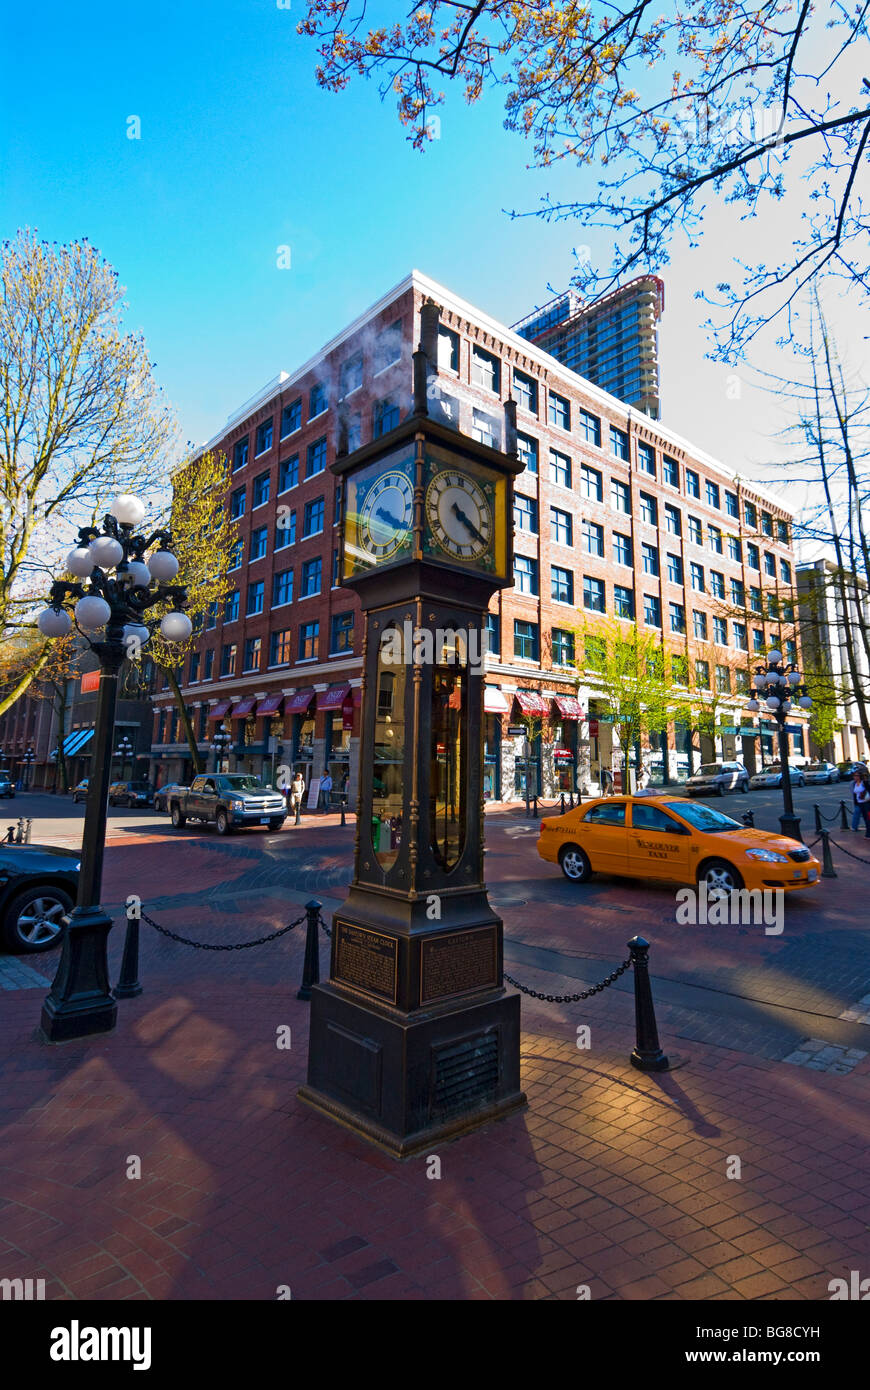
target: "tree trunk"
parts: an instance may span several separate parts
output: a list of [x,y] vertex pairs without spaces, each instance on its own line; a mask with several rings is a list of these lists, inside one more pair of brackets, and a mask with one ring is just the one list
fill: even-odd
[[4,714],[27,690],[48,662],[51,651],[51,642],[47,641],[37,659],[7,695],[0,697],[0,715]]
[[166,667],[166,674],[176,702],[192,759],[195,775],[204,772],[204,763],[197,746],[197,742],[192,725],[175,672],[172,668]]

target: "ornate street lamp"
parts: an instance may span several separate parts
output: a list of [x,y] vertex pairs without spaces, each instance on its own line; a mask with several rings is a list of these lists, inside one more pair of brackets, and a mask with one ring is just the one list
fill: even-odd
[[36,757],[34,749],[31,744],[22,756],[21,760],[24,765],[23,782],[23,789],[28,792],[30,785],[30,781],[32,766]]
[[[117,1007],[108,982],[107,939],[113,922],[100,905],[103,860],[119,672],[125,659],[136,658],[157,627],[168,642],[184,642],[193,630],[189,617],[179,610],[186,600],[186,588],[171,583],[179,571],[169,532],[160,528],[147,537],[135,532],[145,516],[145,506],[136,496],[122,495],[115,499],[101,529],[80,527],[78,545],[67,555],[66,568],[76,579],[52,584],[47,608],[38,616],[37,627],[47,637],[64,637],[74,625],[100,660],[100,677],[95,724],[93,760],[87,796],[77,903],[66,921],[60,964],[42,1010],[41,1029],[47,1040],[54,1042],[109,1031],[116,1025]],[[149,609],[168,600],[177,607],[159,619],[148,619]]]
[[777,723],[784,811],[779,820],[783,834],[801,841],[800,818],[795,815],[790,777],[787,723],[788,714],[795,702],[801,709],[809,709],[813,705],[807,686],[802,682],[800,672],[794,664],[783,667],[782,653],[773,649],[768,655],[768,667],[759,666],[754,674],[753,683],[756,693],[747,703],[747,711],[756,713],[764,706],[765,712]]
[[[133,750],[133,746],[128,736],[124,734],[119,741],[116,751],[121,760],[121,775],[120,780],[124,781],[124,772],[126,761],[128,757],[132,759]],[[131,777],[132,775],[132,763],[131,765]]]
[[215,755],[215,772],[221,772],[223,761],[232,742],[232,735],[220,723],[211,736],[211,742]]

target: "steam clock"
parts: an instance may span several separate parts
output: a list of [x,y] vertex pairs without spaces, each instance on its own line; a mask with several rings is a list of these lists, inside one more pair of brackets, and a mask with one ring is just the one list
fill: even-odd
[[520,999],[503,988],[503,924],[488,902],[483,873],[483,635],[487,606],[494,591],[512,582],[513,478],[519,472],[513,403],[506,406],[506,452],[474,441],[430,413],[436,369],[437,307],[422,307],[422,347],[414,355],[414,410],[396,429],[331,465],[344,484],[342,584],[359,592],[365,624],[359,796],[353,881],[345,905],[334,916],[329,981],[312,987],[308,1078],[299,1098],[401,1159],[525,1105],[520,1085]]

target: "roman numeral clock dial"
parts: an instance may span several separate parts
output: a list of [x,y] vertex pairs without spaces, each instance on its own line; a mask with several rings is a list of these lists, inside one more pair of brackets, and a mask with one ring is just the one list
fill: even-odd
[[367,491],[361,510],[359,522],[359,538],[364,551],[375,561],[389,560],[408,540],[413,517],[413,489],[409,478],[402,472],[391,470],[378,477]]
[[490,555],[493,541],[493,517],[491,505],[483,486],[475,479],[456,469],[448,468],[438,472],[431,478],[425,496],[425,510],[430,535],[436,546],[446,555],[455,560],[478,562]]

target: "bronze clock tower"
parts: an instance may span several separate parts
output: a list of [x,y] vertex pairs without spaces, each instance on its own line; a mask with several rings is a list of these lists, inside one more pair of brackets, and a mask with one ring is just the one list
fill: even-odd
[[502,986],[502,922],[489,905],[483,876],[483,637],[486,611],[494,590],[512,583],[513,478],[519,472],[513,403],[505,407],[506,452],[475,442],[431,413],[438,311],[431,302],[422,308],[422,347],[414,355],[414,409],[407,419],[387,435],[332,464],[344,484],[342,584],[359,592],[365,624],[359,796],[353,881],[345,905],[334,916],[329,981],[312,987],[308,1080],[299,1093],[304,1102],[401,1158],[507,1114],[526,1103],[520,1087],[520,999]]

